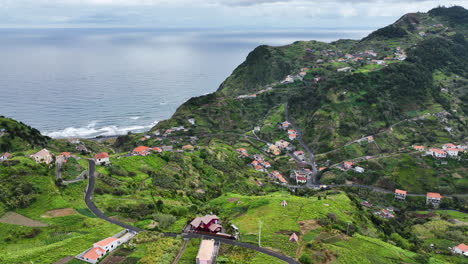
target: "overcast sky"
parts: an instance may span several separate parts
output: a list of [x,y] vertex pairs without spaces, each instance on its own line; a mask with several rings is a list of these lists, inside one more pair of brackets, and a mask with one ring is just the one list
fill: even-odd
[[439,5],[451,6],[458,5],[468,8],[468,0],[435,0],[431,1],[421,0],[0,0],[0,27],[147,27],[166,28],[170,27],[185,28],[250,28],[254,29],[308,28],[318,27],[327,28],[355,28],[360,27],[373,28],[392,23],[402,15],[409,12],[426,11]]

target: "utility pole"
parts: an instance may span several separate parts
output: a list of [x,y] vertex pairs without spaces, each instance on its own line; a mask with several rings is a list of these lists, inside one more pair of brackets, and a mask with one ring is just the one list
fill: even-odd
[[347,231],[346,235],[348,236],[349,228],[350,222],[348,222],[347,225]]
[[260,248],[261,246],[261,231],[262,223],[260,219],[259,222],[259,227],[258,240],[258,244]]

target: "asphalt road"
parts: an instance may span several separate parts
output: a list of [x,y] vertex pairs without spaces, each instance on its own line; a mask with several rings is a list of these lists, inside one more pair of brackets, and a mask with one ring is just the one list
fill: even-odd
[[[236,240],[227,239],[209,235],[204,235],[192,233],[162,233],[166,236],[171,237],[182,236],[180,237],[190,239],[192,238],[213,239],[222,243],[237,246],[251,249],[255,251],[260,252],[279,259],[287,263],[294,264],[300,264],[299,262],[292,258],[268,249],[264,248],[251,244],[240,242]],[[132,226],[131,226],[108,217],[96,207],[92,201],[92,195],[94,190],[95,184],[95,163],[93,159],[89,159],[89,171],[88,184],[85,195],[85,202],[87,206],[97,217],[119,226],[126,229],[136,232],[140,232],[145,230]]]

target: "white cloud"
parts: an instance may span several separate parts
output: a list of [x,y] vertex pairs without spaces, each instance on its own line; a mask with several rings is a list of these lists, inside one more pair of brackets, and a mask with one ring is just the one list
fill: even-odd
[[409,12],[426,11],[439,5],[460,5],[468,8],[468,0],[341,0],[0,0],[0,24],[10,23],[46,24],[63,23],[86,24],[90,23],[124,25],[153,25],[157,21],[157,26],[186,26],[204,27],[232,25],[281,27],[296,26],[328,26],[332,27],[360,25],[380,26],[384,23],[390,23],[404,14]]

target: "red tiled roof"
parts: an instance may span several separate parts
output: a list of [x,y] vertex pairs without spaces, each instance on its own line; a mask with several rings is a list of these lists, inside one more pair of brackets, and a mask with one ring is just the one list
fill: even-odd
[[107,152],[103,152],[98,154],[97,153],[94,157],[96,158],[94,159],[99,159],[108,158],[109,156]]
[[263,167],[259,165],[255,165],[254,168],[257,170],[262,170],[263,168]]
[[402,194],[406,195],[407,193],[407,191],[398,189],[397,190],[396,188],[395,193]]
[[11,156],[11,154],[7,152],[2,155],[3,156],[7,158]]
[[422,146],[420,146],[416,145],[412,147],[415,149],[423,149],[426,147]]
[[140,147],[136,147],[133,151],[134,152],[143,152],[149,150],[150,148],[146,146],[138,146]]
[[63,152],[60,154],[66,157],[70,156],[72,154],[69,152]]
[[155,147],[151,149],[153,149],[153,150],[158,152],[162,152],[162,149],[158,147]]
[[430,151],[435,152],[433,153],[445,154],[446,152],[440,149],[435,148],[431,148]]
[[95,246],[104,247],[118,240],[118,239],[113,237],[109,237],[94,244]]
[[459,244],[459,245],[455,247],[457,248],[464,252],[468,251],[468,245],[466,245],[462,243],[463,244]]
[[90,250],[83,255],[83,258],[86,258],[92,260],[98,260],[105,252],[104,250],[97,247],[95,247]]
[[305,181],[307,180],[307,178],[302,176],[298,176],[297,175],[296,180]]
[[351,166],[355,163],[349,161],[345,161],[344,164],[347,165]]
[[451,143],[446,143],[448,144],[444,144],[444,147],[449,148],[455,148],[456,146],[455,145]]
[[436,198],[440,199],[443,197],[438,193],[436,193],[428,192],[427,195],[428,198]]
[[320,167],[319,170],[320,171],[324,170],[328,167]]

